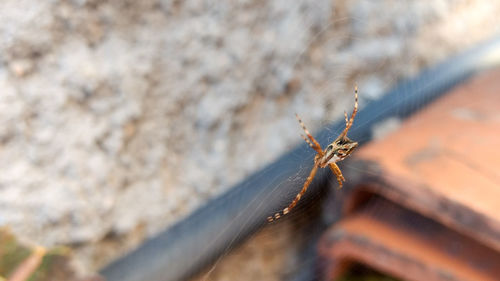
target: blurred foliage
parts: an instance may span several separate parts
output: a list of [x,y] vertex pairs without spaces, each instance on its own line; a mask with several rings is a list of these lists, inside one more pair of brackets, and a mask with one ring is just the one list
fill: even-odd
[[17,267],[20,264],[30,256],[32,251],[28,248],[19,244],[15,236],[11,234],[8,230],[4,228],[0,228],[0,278],[3,276],[9,276]]
[[21,242],[6,228],[0,228],[0,281],[9,280],[13,279],[23,281],[40,281],[79,280],[76,276],[75,272],[71,266],[71,253],[68,248],[58,247],[47,250],[41,247],[36,246],[32,247],[26,245]]

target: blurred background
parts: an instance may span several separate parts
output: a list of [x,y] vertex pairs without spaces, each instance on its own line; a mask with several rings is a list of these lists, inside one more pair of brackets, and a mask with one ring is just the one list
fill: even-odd
[[[47,247],[64,246],[71,248],[79,272],[95,272],[154,235],[183,219],[196,209],[303,141],[293,113],[299,113],[312,132],[342,116],[344,110],[352,110],[354,84],[360,88],[360,107],[380,98],[385,91],[406,78],[417,75],[420,71],[491,37],[499,31],[500,2],[481,0],[399,1],[339,0],[309,0],[285,1],[238,0],[228,1],[188,0],[103,1],[93,0],[44,1],[9,0],[0,2],[0,226],[8,227],[19,239]],[[286,222],[265,229],[218,263],[204,278],[208,280],[286,280],[296,261],[294,223]],[[235,268],[242,275],[234,279]]]

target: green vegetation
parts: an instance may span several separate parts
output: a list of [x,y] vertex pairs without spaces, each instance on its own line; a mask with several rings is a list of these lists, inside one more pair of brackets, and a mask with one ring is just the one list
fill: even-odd
[[[57,247],[44,252],[43,255],[42,260],[26,281],[71,280],[75,280],[73,271],[70,265],[70,250],[63,247]],[[29,258],[35,252],[35,248],[29,247],[23,244],[6,228],[0,228],[0,281],[4,281]]]

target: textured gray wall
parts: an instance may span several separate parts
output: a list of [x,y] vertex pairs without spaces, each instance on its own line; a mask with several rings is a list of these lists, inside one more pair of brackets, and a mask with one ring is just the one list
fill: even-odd
[[419,70],[490,36],[499,31],[500,2],[483,0],[402,1],[260,0],[218,1],[198,0],[99,1],[95,0],[49,1],[8,0],[0,2],[0,225],[9,225],[20,236],[44,245],[63,244],[73,247],[86,270],[93,270],[141,241],[187,215],[196,208],[301,141],[299,128],[293,114],[299,112],[312,130],[335,119],[352,106],[352,89],[355,82],[360,86],[361,106],[401,79],[416,74]]

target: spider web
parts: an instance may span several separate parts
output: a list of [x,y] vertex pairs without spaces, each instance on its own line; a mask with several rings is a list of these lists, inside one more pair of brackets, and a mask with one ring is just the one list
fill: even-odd
[[[227,246],[228,251],[203,273],[194,280],[229,280],[237,274],[237,280],[309,280],[301,278],[307,273],[314,277],[315,257],[306,241],[317,241],[318,229],[310,229],[312,217],[320,212],[318,205],[310,204],[305,207],[293,210],[282,222],[270,225],[254,235],[243,245],[230,252],[233,240]],[[396,54],[383,55],[366,63],[353,55],[340,52],[335,55],[346,56],[344,64],[339,63],[333,67],[334,71],[322,85],[301,93],[300,106],[293,107],[301,116],[305,124],[315,137],[317,130],[334,121],[343,119],[343,111],[352,112],[354,82],[360,87],[360,96],[359,105],[361,110],[370,102],[382,98],[382,94],[402,80],[416,74],[423,66],[420,62],[425,54],[414,53],[407,45],[415,39],[401,37],[403,48]],[[308,77],[305,68],[309,61],[305,58],[316,45],[328,45],[337,46],[339,41],[362,49],[363,44],[377,44],[362,36],[355,36],[350,33],[339,35],[332,31],[347,23],[364,26],[370,25],[370,19],[355,17],[345,17],[332,20],[327,24],[321,25],[293,61],[293,71]],[[402,121],[397,118],[389,118],[372,128],[374,139],[382,138],[399,127]],[[300,169],[285,182],[279,183],[276,187],[289,183],[303,183],[310,168],[308,165],[301,165]],[[302,141],[299,135],[303,133],[299,125],[295,125],[286,129],[295,132],[295,140],[285,140],[290,149]],[[311,157],[304,159],[298,154],[290,160],[300,163],[312,162],[316,153],[306,145],[301,145],[302,149],[308,151]],[[404,101],[403,94],[397,104],[387,104],[375,118],[383,115],[385,111],[396,111],[400,116],[397,105]],[[341,131],[330,129],[328,142],[321,142],[323,148],[337,137]],[[311,201],[322,202],[321,194],[311,194]],[[297,192],[291,190],[282,197],[293,199]],[[355,120],[353,127],[363,128],[369,125]],[[293,28],[299,29],[311,27],[310,23],[305,22]],[[335,187],[337,183],[335,177],[329,177],[329,186]],[[421,103],[415,100],[413,111],[418,111]],[[323,114],[316,114],[317,104],[324,107],[319,109]],[[429,65],[438,61],[435,57],[424,65]],[[247,215],[252,216],[256,211],[246,209]],[[301,2],[293,3],[295,9],[300,9]],[[370,139],[355,139],[359,142],[366,142]],[[323,69],[319,71],[332,72],[332,69]],[[409,224],[419,224],[419,221],[410,221]],[[257,137],[266,139],[266,135],[262,134]],[[429,84],[433,83],[433,77],[429,77]],[[355,168],[347,163],[343,167]],[[289,114],[291,120],[295,121],[292,114]],[[454,53],[456,49],[447,52]],[[418,86],[424,88],[426,84]],[[392,50],[380,50],[390,52]],[[272,193],[276,190],[268,190]]]

